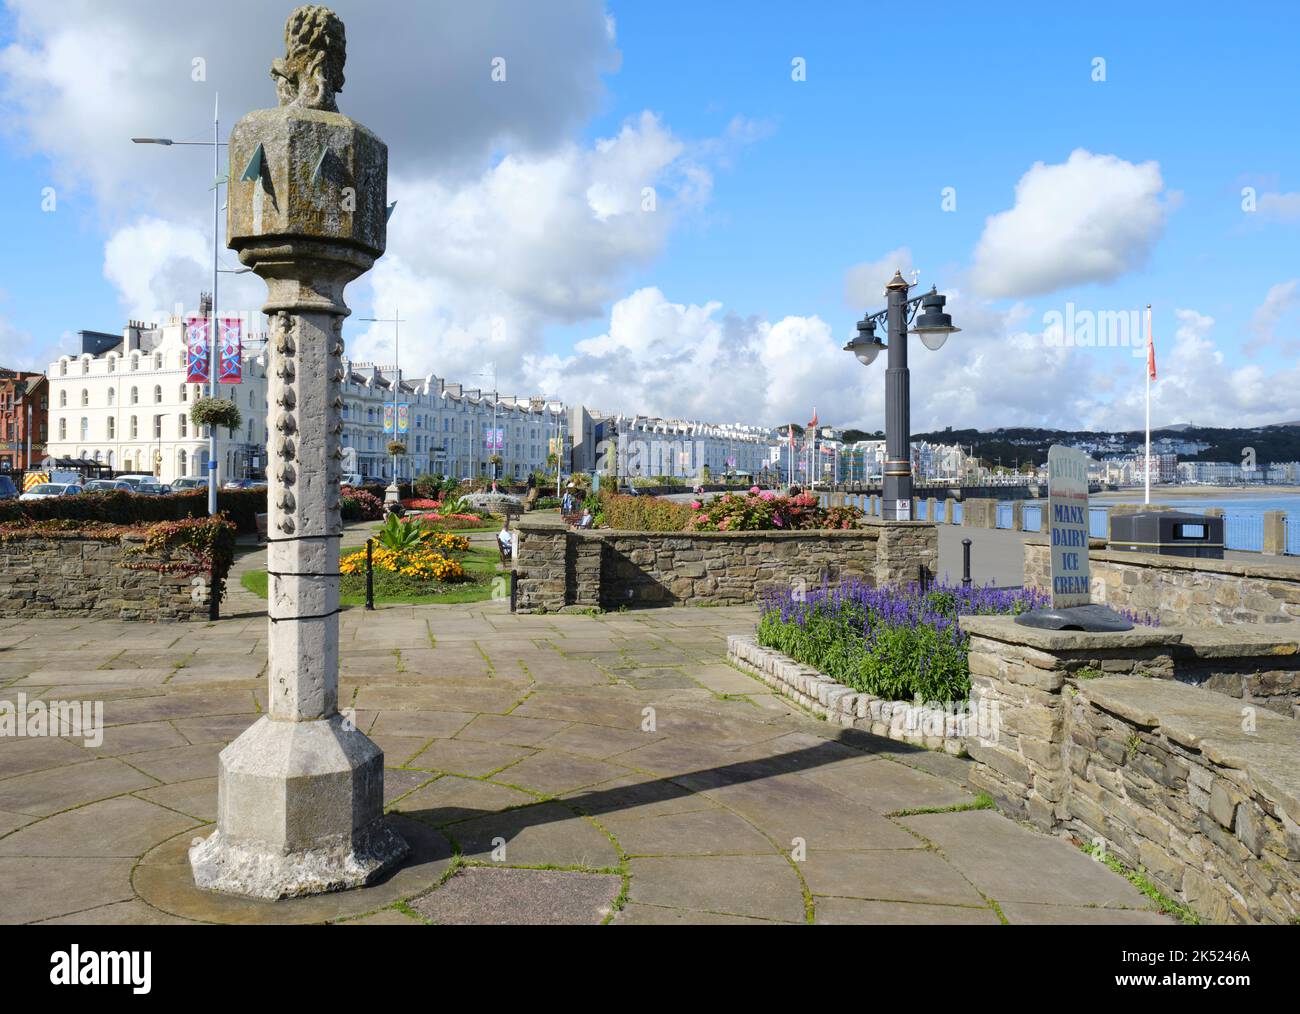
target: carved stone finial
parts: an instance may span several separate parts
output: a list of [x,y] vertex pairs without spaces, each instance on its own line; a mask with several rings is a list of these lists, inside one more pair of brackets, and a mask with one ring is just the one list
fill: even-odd
[[279,106],[295,106],[337,112],[335,95],[343,89],[346,52],[345,28],[342,21],[331,9],[320,5],[309,4],[296,8],[287,19],[285,31],[286,57],[273,60],[271,75],[275,81]]

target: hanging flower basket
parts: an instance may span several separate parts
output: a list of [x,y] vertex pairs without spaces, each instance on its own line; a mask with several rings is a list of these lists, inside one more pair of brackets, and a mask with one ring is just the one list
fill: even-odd
[[387,444],[387,453],[391,456],[401,456],[406,454],[407,448],[403,442],[394,439]]
[[191,410],[191,418],[197,426],[222,427],[233,430],[241,425],[241,415],[239,409],[232,401],[217,398],[205,397],[194,401]]

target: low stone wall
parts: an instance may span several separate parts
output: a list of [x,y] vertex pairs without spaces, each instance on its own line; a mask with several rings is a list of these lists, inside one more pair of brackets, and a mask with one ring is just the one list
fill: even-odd
[[856,691],[774,649],[760,645],[753,635],[729,635],[728,640],[728,659],[733,665],[752,675],[815,714],[824,716],[832,723],[915,745],[959,755],[964,753],[964,742],[973,724],[972,717],[905,701],[889,701],[868,693]]
[[[1194,625],[1283,622],[1300,619],[1300,569],[1281,564],[1188,558],[1106,550],[1100,540],[1093,540],[1089,555],[1094,599],[1118,609],[1124,608],[1157,616],[1162,623]],[[1050,549],[1045,540],[1025,543],[1024,562],[1025,583],[1046,591],[1050,589]]]
[[963,617],[962,626],[971,636],[972,705],[998,710],[997,735],[967,741],[967,750],[977,762],[971,783],[989,793],[1003,810],[1045,830],[1074,835],[1107,849],[1206,919],[1217,922],[1292,922],[1300,911],[1300,724],[1230,697],[1165,678],[1174,668],[1184,633],[1150,628],[1115,635],[1044,631],[1023,627],[1004,617]]
[[[69,538],[11,538],[0,540],[0,617],[61,615],[150,620],[206,620],[209,616],[210,579],[181,573],[163,573],[149,569],[128,569],[122,566],[127,550],[143,543],[143,537],[126,536],[121,539]],[[169,559],[134,555],[131,563],[168,563]]]
[[662,533],[609,530],[573,531],[526,519],[519,521],[516,565],[517,611],[530,612],[656,604],[740,604],[753,602],[763,588],[803,582],[810,586],[857,576],[879,584],[915,580],[922,565],[932,570],[937,556],[937,532],[926,522],[864,522],[861,527],[846,530]]

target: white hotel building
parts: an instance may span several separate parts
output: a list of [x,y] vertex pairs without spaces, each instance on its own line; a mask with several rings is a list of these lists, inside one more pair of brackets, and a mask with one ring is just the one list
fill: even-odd
[[710,476],[716,479],[731,471],[756,476],[766,467],[771,467],[771,450],[776,444],[772,429],[741,424],[721,424],[633,415],[605,417],[599,427],[598,437],[610,451],[616,450],[617,462],[606,461],[604,467],[622,477],[649,477],[666,476],[699,479],[706,467]]
[[[50,391],[48,452],[51,457],[96,460],[119,472],[155,474],[162,482],[206,475],[209,434],[189,419],[193,399],[206,395],[206,385],[187,384],[183,321],[176,316],[163,325],[130,321],[121,334],[80,331],[81,354],[61,357],[47,369]],[[545,471],[552,446],[568,447],[568,415],[558,401],[499,396],[447,382],[435,376],[409,380],[393,368],[349,361],[344,357],[344,469],[387,481],[392,476],[392,460],[385,449],[393,435],[384,433],[384,408],[394,402],[393,384],[398,382],[397,403],[408,405],[410,431],[398,436],[407,445],[407,455],[398,461],[398,471],[404,478],[432,472],[466,477],[491,474],[490,456],[500,454],[502,478],[522,480],[535,468]],[[217,396],[235,401],[243,418],[238,431],[218,430],[216,448],[219,481],[262,474],[266,464],[267,368],[264,334],[245,337],[242,381],[236,385],[217,384]],[[504,446],[496,451],[488,434],[500,430]]]

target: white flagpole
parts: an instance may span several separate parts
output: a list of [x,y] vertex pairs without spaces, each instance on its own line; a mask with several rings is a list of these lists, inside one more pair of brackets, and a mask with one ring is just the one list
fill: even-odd
[[1147,305],[1147,337],[1148,353],[1147,360],[1144,364],[1144,371],[1146,382],[1146,415],[1144,476],[1145,487],[1144,504],[1150,505],[1151,432],[1150,421],[1150,361],[1152,341],[1151,322],[1151,304]]

